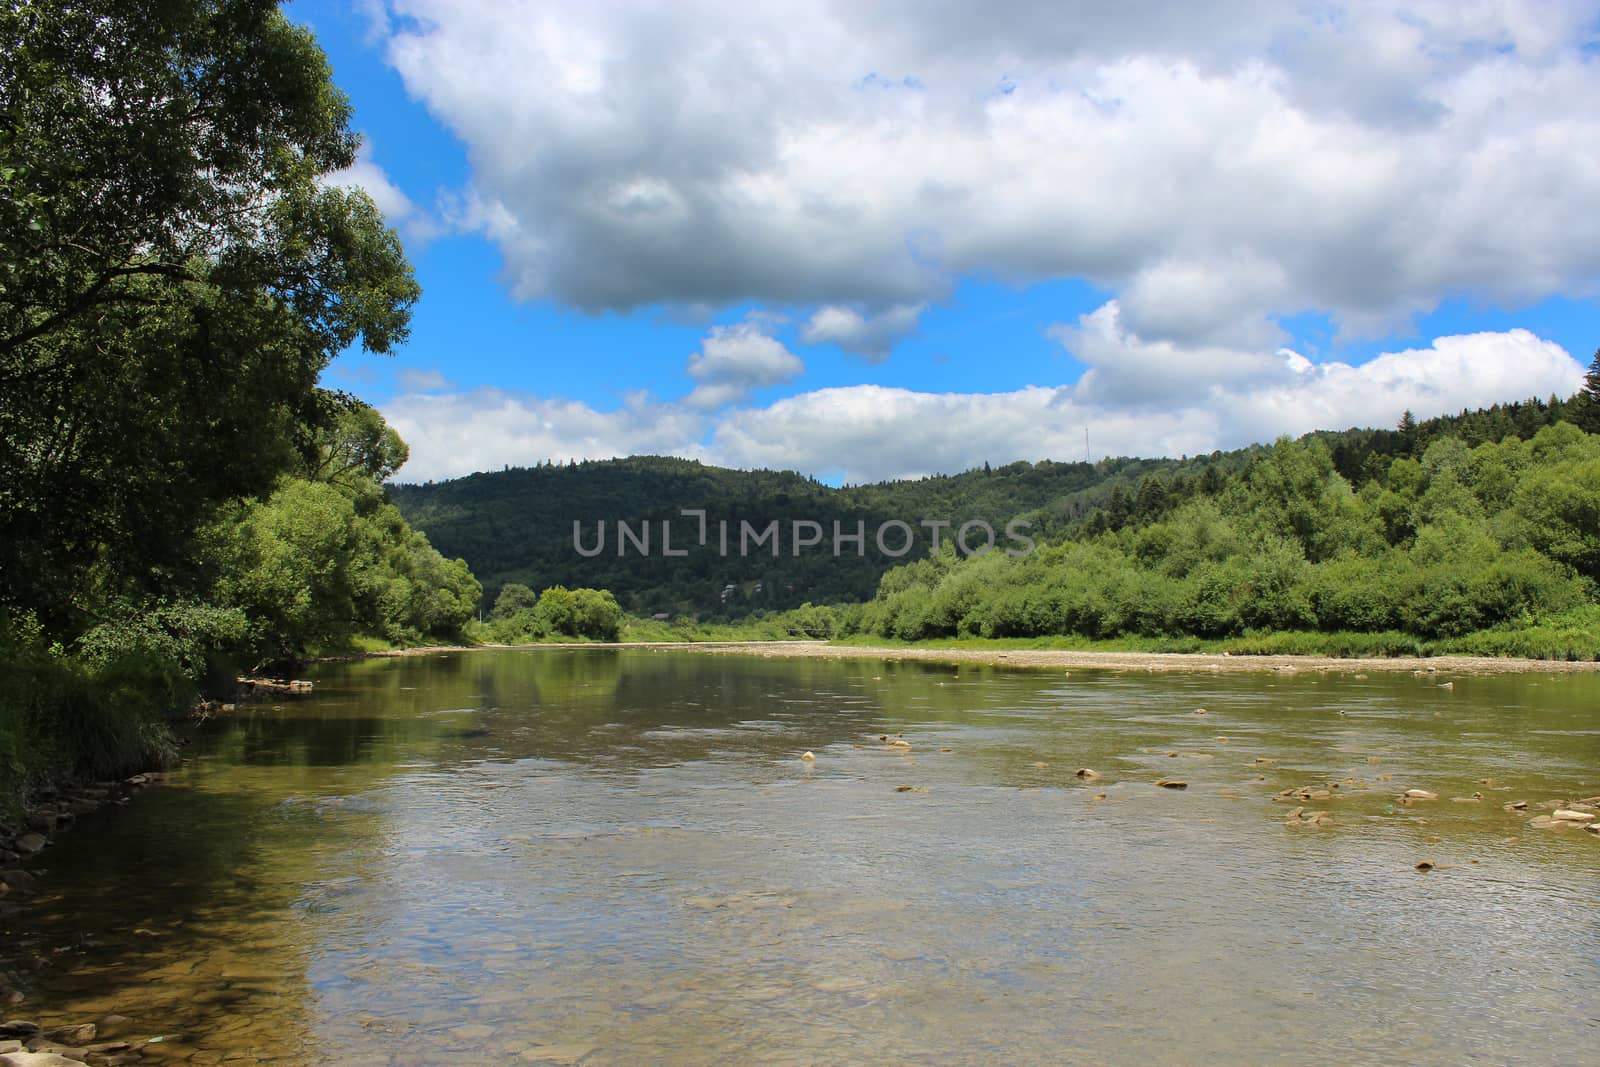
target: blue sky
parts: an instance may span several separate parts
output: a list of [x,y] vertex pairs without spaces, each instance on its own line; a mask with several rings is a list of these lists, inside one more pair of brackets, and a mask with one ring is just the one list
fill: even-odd
[[324,378],[377,404],[413,445],[404,481],[573,457],[666,451],[736,466],[783,466],[849,481],[922,474],[1014,459],[1080,459],[1087,427],[1093,453],[1179,454],[1328,426],[1390,423],[1405,407],[1424,414],[1573,388],[1600,340],[1600,243],[1578,236],[1600,192],[1600,127],[1581,102],[1600,97],[1592,8],[1531,3],[1468,16],[1447,3],[1324,8],[1318,15],[1240,0],[1198,26],[1182,4],[1154,3],[1072,19],[1054,4],[856,6],[755,4],[734,17],[717,4],[578,6],[431,0],[350,4],[295,0],[286,11],[316,32],[367,142],[360,165],[335,180],[366,187],[402,234],[424,291],[408,343],[390,359],[347,352]]

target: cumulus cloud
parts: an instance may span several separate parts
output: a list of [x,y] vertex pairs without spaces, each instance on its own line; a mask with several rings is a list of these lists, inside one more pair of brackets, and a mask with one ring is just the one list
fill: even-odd
[[875,314],[867,315],[852,307],[828,304],[816,310],[802,328],[801,339],[807,344],[827,343],[864,357],[870,362],[880,362],[888,357],[893,347],[899,340],[916,332],[920,316],[926,308],[926,303],[895,305]]
[[699,350],[688,359],[687,372],[698,384],[683,402],[692,408],[710,410],[743,400],[753,390],[790,381],[804,372],[804,363],[765,330],[765,321],[755,318],[730,326],[713,326]]
[[[411,482],[554,458],[605,458],[643,453],[675,454],[736,467],[766,467],[838,474],[851,481],[917,476],[1021,459],[1073,461],[1089,455],[1193,455],[1323,428],[1393,424],[1407,408],[1420,417],[1451,413],[1517,396],[1571,394],[1581,383],[1584,368],[1559,346],[1523,330],[1441,337],[1428,347],[1385,354],[1363,364],[1315,363],[1289,350],[1250,356],[1211,349],[1165,350],[1177,363],[1186,357],[1228,363],[1209,385],[1201,375],[1184,396],[1156,409],[1122,401],[1102,380],[989,394],[935,393],[868,385],[824,389],[798,394],[759,408],[734,408],[712,415],[635,396],[618,411],[601,412],[584,405],[486,390],[459,394],[400,397],[382,410],[412,446],[412,460],[400,477]],[[1078,329],[1096,335],[1101,363],[1093,369],[1127,375],[1147,344],[1119,330],[1110,306]],[[1132,354],[1115,351],[1120,341]]]
[[1113,407],[1144,408],[1180,406],[1213,387],[1268,381],[1285,366],[1281,355],[1268,350],[1144,340],[1125,326],[1120,302],[1114,300],[1079,318],[1077,325],[1056,324],[1047,330],[1048,335],[1062,344],[1088,368],[1071,391],[1080,402]]
[[457,393],[401,395],[379,406],[384,416],[410,446],[410,459],[399,478],[405,482],[420,482],[519,465],[643,454],[672,454],[698,459],[696,441],[704,431],[703,417],[633,397],[614,411],[601,411],[580,402],[537,397],[488,387]]
[[1269,0],[1151,0],[1114,6],[1034,0],[724,4],[713,0],[552,6],[528,0],[392,0],[386,52],[411,92],[467,144],[475,175],[460,218],[500,244],[516,292],[593,310],[751,301],[816,309],[816,335],[873,357],[893,343],[894,329],[857,309],[904,309],[947,296],[958,277],[1085,278],[1118,294],[1127,328],[1146,340],[1261,348],[1279,340],[1271,317],[1306,310],[1329,312],[1346,332],[1381,333],[1454,293],[1507,301],[1596,292],[1600,247],[1576,224],[1600,197],[1600,170],[1590,146],[1600,141],[1600,59],[1587,49],[1594,9],[1579,0],[1285,4]]

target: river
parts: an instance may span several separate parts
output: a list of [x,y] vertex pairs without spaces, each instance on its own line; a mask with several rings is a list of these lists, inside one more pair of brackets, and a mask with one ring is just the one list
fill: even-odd
[[[171,778],[124,806],[89,815],[45,852],[39,893],[4,924],[16,949],[47,961],[14,1014],[52,1024],[121,1013],[164,1040],[168,1061],[372,1064],[775,1064],[1594,1063],[1600,1040],[1600,836],[1529,827],[1553,805],[1600,795],[1600,676],[1070,672],[848,660],[791,660],[646,650],[515,650],[441,654],[320,666],[313,696],[248,707],[202,727]],[[1438,793],[1438,800],[1400,801],[1407,788]]]

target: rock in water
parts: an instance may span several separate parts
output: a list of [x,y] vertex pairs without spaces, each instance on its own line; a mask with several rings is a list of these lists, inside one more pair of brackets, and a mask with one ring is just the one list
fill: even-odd
[[74,1046],[83,1046],[94,1042],[98,1033],[96,1025],[91,1023],[59,1027],[49,1031],[44,1035],[52,1042],[63,1045]]
[[1102,777],[1099,773],[1089,768],[1080,768],[1075,772],[1075,776],[1084,779],[1092,779]]
[[1406,790],[1403,796],[1408,799],[1417,800],[1438,800],[1438,794],[1433,792],[1415,788]]
[[816,758],[813,752],[808,750],[801,755],[800,759],[807,762],[814,761]]
[[19,853],[28,854],[35,854],[43,850],[46,845],[46,838],[37,832],[27,832],[15,838],[14,847]]
[[1179,790],[1186,789],[1189,784],[1185,781],[1162,778],[1156,781],[1156,785],[1163,788]]
[[1596,817],[1593,813],[1561,809],[1553,812],[1551,816],[1552,820],[1581,823],[1586,823],[1595,821]]

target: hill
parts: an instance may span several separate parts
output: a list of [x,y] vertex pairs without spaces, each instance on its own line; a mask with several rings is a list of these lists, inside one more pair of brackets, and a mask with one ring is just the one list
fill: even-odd
[[[938,532],[947,540],[966,521],[987,522],[1005,549],[1007,524],[1019,519],[1029,524],[1019,530],[1042,543],[1151,519],[1198,492],[1212,492],[1265,451],[1260,445],[1234,451],[1179,459],[1106,458],[1095,463],[1023,462],[933,477],[834,488],[792,471],[737,471],[677,458],[651,456],[516,468],[434,483],[390,485],[388,493],[405,518],[448,557],[462,557],[485,586],[487,608],[503,585],[516,581],[538,590],[554,585],[608,589],[634,614],[695,614],[707,619],[734,618],[811,603],[856,603],[872,598],[885,571],[928,553],[935,523],[949,523]],[[1568,403],[1535,399],[1423,422],[1403,430],[1356,429],[1307,435],[1325,445],[1338,472],[1356,487],[1383,473],[1396,456],[1419,455],[1439,436],[1458,436],[1471,445],[1531,434],[1561,417]],[[899,521],[917,537],[912,551],[901,556],[878,551],[877,530]],[[864,551],[842,539],[838,557],[832,552],[835,521],[845,536],[865,530]],[[584,556],[574,546],[574,522],[585,550],[597,548],[601,521],[606,524],[603,550]],[[885,548],[899,550],[907,532],[893,525],[885,531]],[[819,535],[821,544],[794,547],[795,522],[803,539]],[[682,511],[704,510],[707,544],[700,545],[700,519]],[[670,550],[686,555],[666,555],[661,539],[663,522],[669,524]],[[777,538],[756,540],[776,520]],[[977,526],[968,540],[976,548],[985,538]],[[626,523],[632,538],[622,543],[617,523]],[[721,523],[729,524],[726,552],[719,536]],[[640,539],[649,525],[649,552]]]

